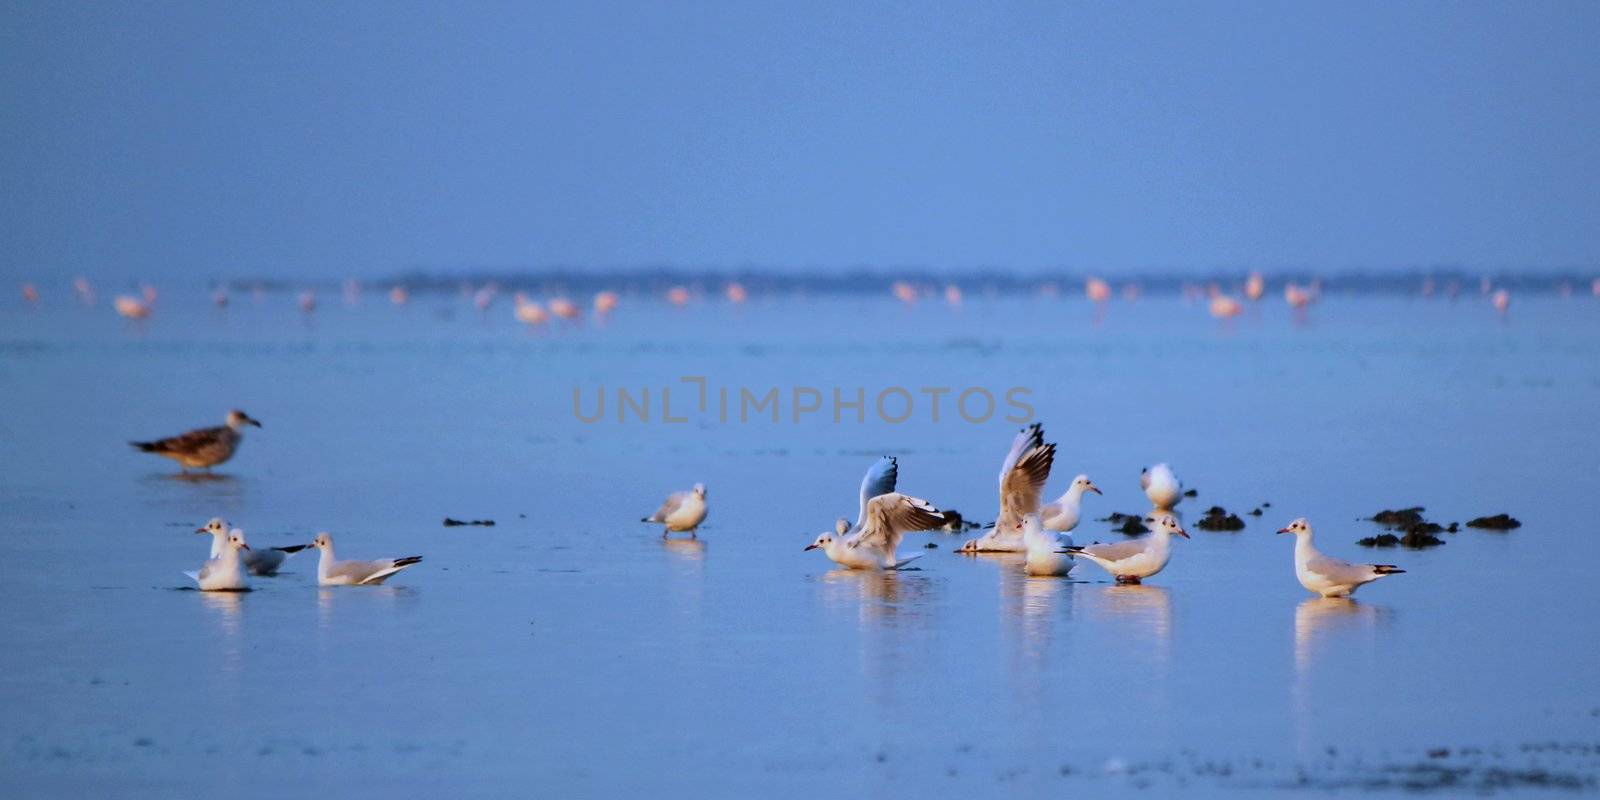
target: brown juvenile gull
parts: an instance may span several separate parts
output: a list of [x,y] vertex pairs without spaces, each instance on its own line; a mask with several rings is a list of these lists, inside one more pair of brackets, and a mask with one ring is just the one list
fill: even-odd
[[228,413],[225,425],[194,430],[172,437],[151,441],[133,441],[129,443],[143,452],[155,453],[178,461],[183,468],[210,468],[231,458],[243,437],[241,428],[246,425],[261,427],[261,423],[240,410],[235,409]]

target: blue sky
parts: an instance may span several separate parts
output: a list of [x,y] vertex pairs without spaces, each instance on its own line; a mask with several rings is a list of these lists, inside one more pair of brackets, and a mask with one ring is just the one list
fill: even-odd
[[1508,271],[1600,264],[1600,3],[957,3],[953,4],[773,3],[261,3],[0,3],[0,215],[0,257],[16,276],[376,276],[413,268],[672,265],[694,267],[1015,269],[1204,270],[1220,266],[1339,269],[1452,265]]

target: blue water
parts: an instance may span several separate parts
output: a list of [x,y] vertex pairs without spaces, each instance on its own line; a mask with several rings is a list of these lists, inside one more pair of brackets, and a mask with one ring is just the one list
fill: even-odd
[[[283,294],[213,310],[200,292],[171,291],[143,323],[118,319],[107,307],[7,301],[0,316],[0,632],[0,783],[23,795],[173,796],[220,788],[236,796],[441,794],[813,796],[1295,792],[1299,788],[1404,793],[1419,764],[1461,771],[1442,791],[1542,794],[1535,770],[1593,791],[1600,764],[1596,539],[1584,490],[1600,476],[1600,302],[1521,297],[1504,320],[1483,302],[1330,296],[1299,321],[1272,302],[1227,325],[1174,297],[1114,302],[1098,315],[1085,301],[1003,297],[905,307],[887,298],[756,298],[742,308],[701,300],[684,309],[630,296],[610,319],[524,330],[503,299],[482,316],[458,296],[418,296],[399,309],[372,292],[355,308],[328,297],[309,319]],[[841,572],[803,545],[855,507],[859,477],[880,453],[899,456],[901,489],[984,521],[995,516],[995,474],[1017,425],[917,412],[899,425],[877,420],[869,399],[886,387],[1023,389],[1059,453],[1048,495],[1085,471],[1107,494],[1089,498],[1078,541],[1119,539],[1098,517],[1146,508],[1136,480],[1142,464],[1167,460],[1200,495],[1181,506],[1194,536],[1145,587],[1118,587],[1087,563],[1068,580],[1025,578],[1014,560],[955,556],[962,536],[915,533],[901,547],[922,569],[887,576]],[[381,588],[316,589],[314,559],[304,553],[243,597],[184,590],[209,543],[191,529],[218,514],[246,530],[254,546],[300,543],[327,529],[347,558],[423,554],[426,560]],[[742,423],[690,410],[684,423],[576,419],[572,396],[670,386],[675,415],[694,394],[679,378],[703,375],[710,387],[864,389],[868,421],[817,415]],[[1408,569],[1361,591],[1355,604],[1314,600],[1293,579],[1291,542],[1271,532],[1299,515],[1311,518],[1326,553]],[[232,406],[264,421],[214,480],[179,480],[175,464],[133,451],[124,442],[217,423]],[[1433,550],[1362,550],[1354,542],[1379,530],[1359,517],[1413,504],[1443,523],[1506,510],[1525,523],[1508,535],[1465,530]],[[708,484],[712,511],[696,542],[665,542],[638,518],[697,480]],[[1212,503],[1241,514],[1269,502],[1241,533],[1200,533],[1191,523]],[[494,528],[443,528],[442,517],[496,519]]]

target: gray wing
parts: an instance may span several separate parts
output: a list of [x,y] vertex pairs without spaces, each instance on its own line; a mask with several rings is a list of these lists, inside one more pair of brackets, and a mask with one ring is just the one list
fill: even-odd
[[861,525],[865,521],[869,502],[872,498],[894,492],[896,488],[898,475],[897,458],[890,456],[884,456],[874,463],[865,474],[860,489],[860,505],[856,525]]
[[945,522],[943,514],[927,501],[899,493],[890,493],[873,498],[868,502],[866,517],[860,530],[851,540],[852,546],[882,546],[894,550],[905,532],[932,530]]
[[999,483],[1003,486],[1007,477],[1024,453],[1043,445],[1042,423],[1035,423],[1023,429],[1017,434],[1009,451],[1002,464],[999,475]]
[[1048,480],[1054,457],[1055,443],[1048,443],[1033,448],[1023,455],[1002,479],[1000,487],[1000,514],[996,524],[997,531],[1003,526],[1008,529],[1020,525],[1021,519],[1025,514],[1038,512],[1044,487]]
[[376,561],[338,561],[328,571],[328,577],[333,578],[345,578],[353,582],[359,582],[382,570],[391,568],[394,564],[394,560],[380,560]]
[[218,559],[210,559],[204,563],[198,573],[198,580],[205,580],[221,568],[221,561]]
[[1319,553],[1308,560],[1305,568],[1336,584],[1356,584],[1370,581],[1376,577],[1376,573],[1371,565],[1355,564]]
[[681,506],[689,492],[677,492],[668,496],[660,508],[644,521],[651,522],[663,522]]
[[1105,560],[1115,562],[1137,555],[1145,549],[1146,543],[1144,537],[1120,542],[1092,544],[1078,549],[1081,551]]

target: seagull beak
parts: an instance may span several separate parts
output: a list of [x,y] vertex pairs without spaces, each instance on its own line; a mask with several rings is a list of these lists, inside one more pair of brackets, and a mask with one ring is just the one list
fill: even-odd
[[812,550],[817,549],[818,546],[814,543],[803,548],[803,552]]
[[1098,495],[1103,495],[1103,492],[1096,486],[1091,484],[1086,488],[1090,491]]
[[205,527],[197,527],[194,532],[198,534],[201,533],[207,533],[208,529]]
[[248,544],[244,543],[240,543],[239,547],[244,550],[249,550],[251,549]]
[[1291,530],[1288,528],[1282,528],[1276,531],[1276,533],[1279,534],[1291,533]]
[[247,420],[248,423],[256,427],[261,428],[262,426],[262,422],[252,418]]
[[1191,538],[1189,534],[1185,530],[1180,527],[1175,532],[1179,535],[1187,539]]

